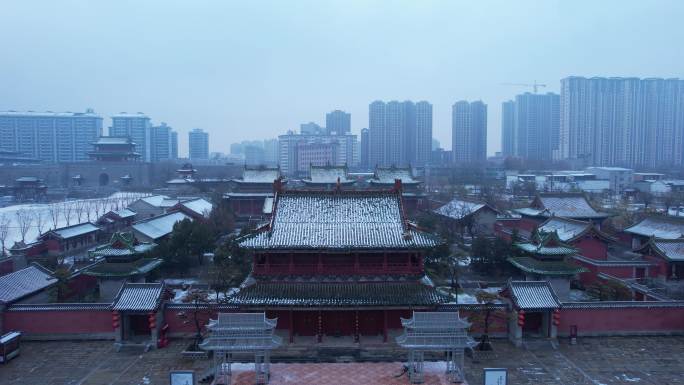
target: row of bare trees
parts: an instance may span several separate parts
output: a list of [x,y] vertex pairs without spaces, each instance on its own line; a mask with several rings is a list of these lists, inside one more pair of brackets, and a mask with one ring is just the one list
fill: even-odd
[[[110,211],[123,209],[142,196],[138,193],[124,193],[105,198],[68,201],[49,204],[46,210],[33,210],[21,209],[14,212],[14,223],[19,232],[22,242],[26,242],[26,237],[31,228],[36,228],[40,236],[46,230],[59,228],[63,223],[67,226],[93,221]],[[0,255],[4,256],[10,231],[13,227],[12,216],[2,212],[0,216]]]

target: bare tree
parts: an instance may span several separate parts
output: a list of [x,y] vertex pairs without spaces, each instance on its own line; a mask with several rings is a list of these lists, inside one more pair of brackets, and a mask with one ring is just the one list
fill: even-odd
[[60,215],[61,211],[61,205],[57,204],[58,203],[54,203],[49,205],[49,214],[52,225],[52,229],[54,229],[58,228]]
[[47,224],[48,219],[45,215],[43,211],[39,210],[35,211],[35,216],[36,226],[38,230],[39,235],[42,235],[43,231],[43,230]]
[[84,214],[85,206],[85,201],[81,200],[79,200],[74,203],[74,210],[79,224],[80,223],[81,223],[85,213]]
[[62,213],[66,223],[66,226],[70,226],[72,213],[73,209],[74,208],[72,203],[68,202],[64,202],[62,206]]
[[5,245],[9,232],[10,225],[12,220],[3,212],[0,216],[0,243],[1,249],[0,253],[4,258],[5,254]]
[[15,212],[15,214],[17,219],[17,223],[20,231],[21,237],[22,242],[25,242],[27,233],[32,225],[33,219],[33,215],[29,210],[21,209]]
[[84,201],[85,210],[85,214],[88,222],[90,222],[93,209],[93,201],[89,199]]

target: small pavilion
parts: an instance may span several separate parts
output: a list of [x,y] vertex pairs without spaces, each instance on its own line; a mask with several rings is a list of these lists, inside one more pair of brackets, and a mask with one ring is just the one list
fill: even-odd
[[261,313],[219,313],[216,320],[210,320],[207,326],[209,334],[205,341],[199,345],[201,349],[213,352],[215,373],[213,385],[222,384],[227,385],[231,383],[231,366],[234,354],[253,354],[255,365],[255,383],[260,384],[268,383],[270,375],[270,352],[282,344],[282,339],[273,333],[277,323],[277,318],[273,319],[266,318],[265,313]]
[[474,347],[477,343],[466,333],[471,324],[460,317],[458,312],[414,312],[411,319],[400,319],[404,329],[404,334],[395,339],[399,345],[409,350],[407,367],[409,378],[412,384],[419,384],[424,382],[424,354],[428,351],[446,351],[446,376],[452,382],[464,382],[463,359],[465,349]]
[[115,332],[115,346],[118,350],[125,346],[142,347],[146,351],[154,349],[167,338],[163,335],[165,331],[164,320],[163,303],[165,288],[163,283],[127,283],[122,286],[112,304],[112,326]]

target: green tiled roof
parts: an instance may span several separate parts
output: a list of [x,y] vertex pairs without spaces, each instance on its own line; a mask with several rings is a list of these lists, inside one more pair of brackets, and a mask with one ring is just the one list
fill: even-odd
[[556,246],[552,247],[539,245],[531,243],[519,243],[515,245],[522,250],[531,253],[545,255],[568,255],[575,254],[577,250],[573,248],[562,246]]
[[417,282],[347,283],[276,283],[260,281],[241,290],[230,299],[231,303],[237,305],[260,306],[403,306],[430,306],[449,301],[447,296],[431,286]]
[[507,260],[516,267],[525,272],[529,273],[545,275],[565,276],[578,274],[589,271],[582,267],[563,261],[543,261],[528,257],[512,257]]
[[87,275],[101,277],[124,277],[148,273],[158,267],[162,263],[162,259],[144,258],[131,262],[106,262],[104,261],[93,266],[82,272]]

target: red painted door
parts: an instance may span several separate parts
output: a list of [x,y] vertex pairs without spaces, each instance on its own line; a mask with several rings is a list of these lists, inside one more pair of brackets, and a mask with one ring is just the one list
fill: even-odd
[[383,334],[383,315],[382,311],[359,311],[359,327],[361,335],[379,335]]
[[346,336],[353,335],[355,326],[355,314],[351,311],[327,311],[323,313],[323,331],[326,336]]
[[305,336],[312,336],[317,334],[318,330],[318,312],[303,311],[301,312],[298,311],[293,314],[294,327],[293,329],[296,335]]
[[134,335],[150,335],[149,321],[147,315],[130,315],[130,321],[131,333]]
[[523,332],[535,333],[539,333],[541,331],[542,321],[542,313],[538,312],[525,313],[525,320],[523,328]]

